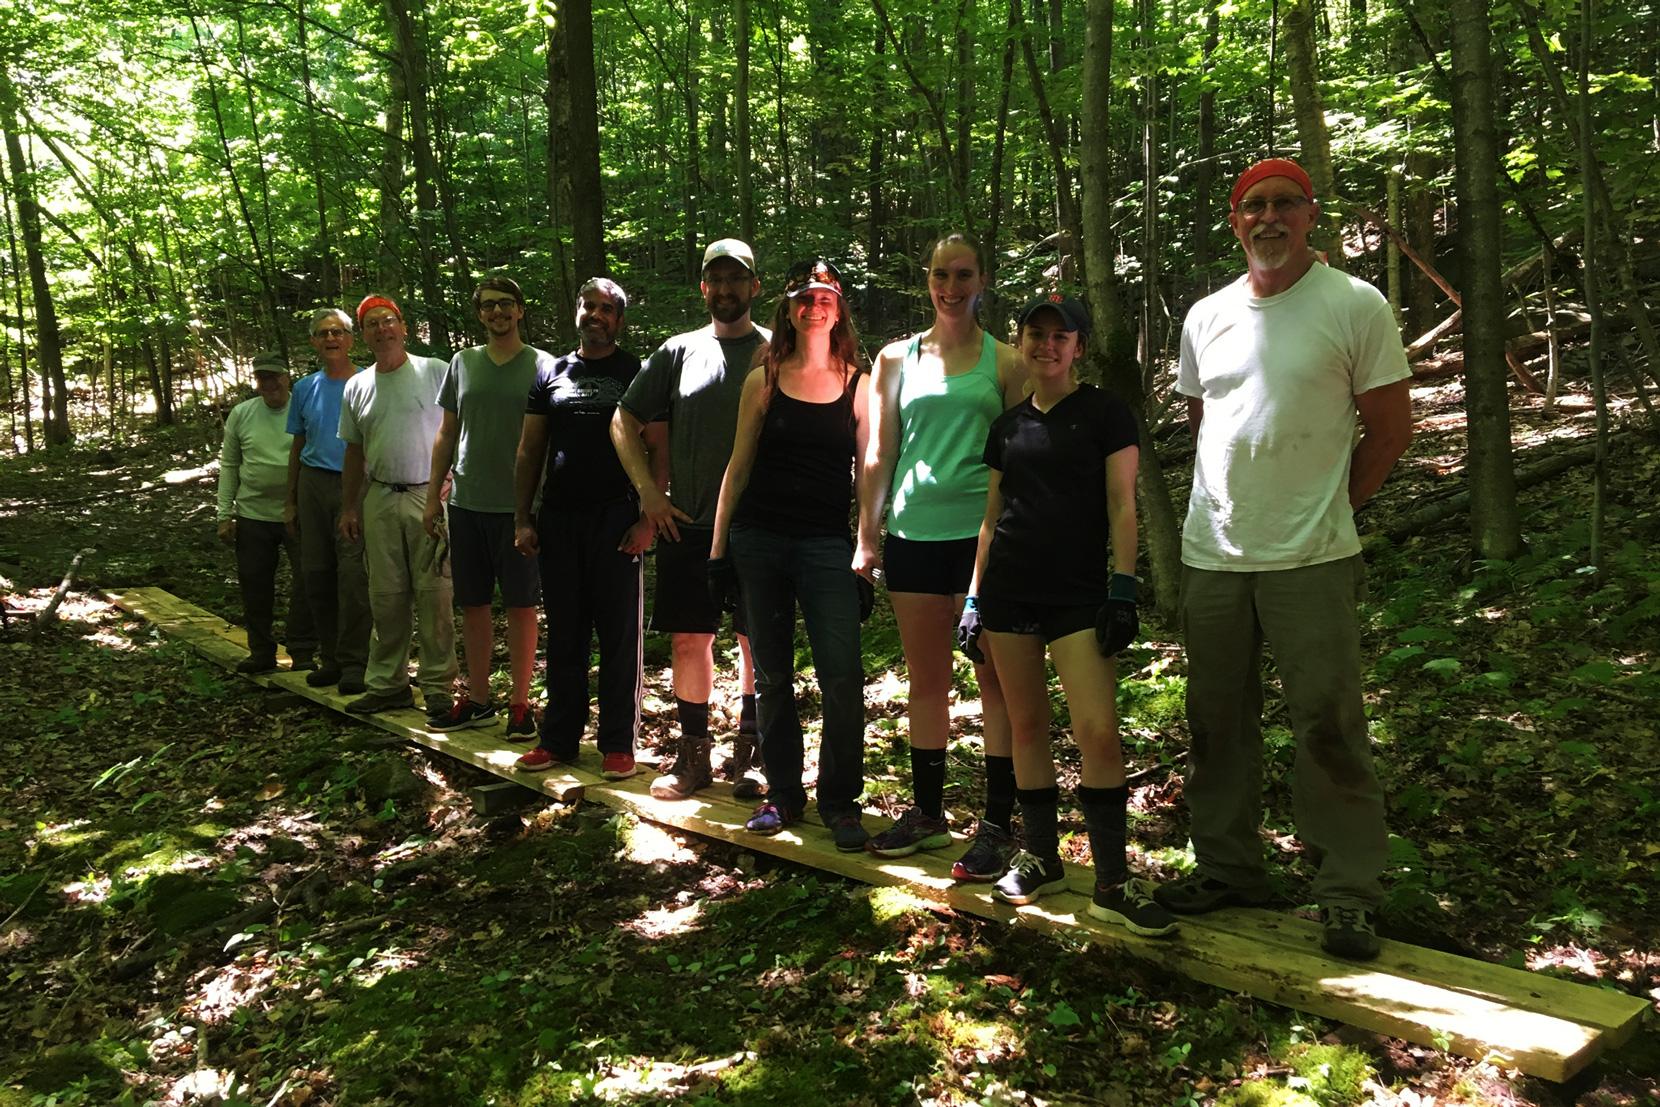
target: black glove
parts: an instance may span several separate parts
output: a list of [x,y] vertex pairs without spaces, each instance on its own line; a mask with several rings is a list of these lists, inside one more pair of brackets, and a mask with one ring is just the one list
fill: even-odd
[[1134,576],[1115,572],[1110,577],[1108,599],[1098,612],[1096,623],[1096,636],[1098,647],[1103,656],[1113,657],[1135,641],[1139,633],[1139,619],[1136,599],[1137,580]]
[[982,628],[975,596],[968,596],[965,601],[964,607],[957,629],[957,645],[959,650],[974,663],[983,664],[986,659],[978,641]]
[[876,598],[874,586],[870,580],[860,574],[855,574],[859,603],[859,617],[861,624],[867,621],[873,612]]
[[710,601],[717,612],[735,612],[740,590],[738,573],[730,557],[724,556],[717,558],[710,558],[707,563],[706,574],[707,587]]

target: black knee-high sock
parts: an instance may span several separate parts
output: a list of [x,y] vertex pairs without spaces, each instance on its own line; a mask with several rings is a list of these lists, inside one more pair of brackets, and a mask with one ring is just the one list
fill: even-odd
[[756,697],[754,693],[742,694],[739,724],[739,732],[753,736],[758,733],[758,721]]
[[708,737],[709,706],[707,702],[701,703],[693,703],[676,697],[677,715],[683,738],[691,740],[704,739]]
[[912,747],[910,751],[914,798],[916,805],[927,815],[935,819],[943,818],[943,794],[946,772],[946,749],[931,750]]
[[1058,812],[1059,790],[1056,786],[1036,789],[1017,789],[1027,851],[1044,860],[1058,859]]
[[1077,795],[1089,835],[1097,884],[1104,887],[1120,884],[1127,877],[1126,848],[1126,815],[1128,795],[1128,787],[1102,788],[1079,786]]
[[985,820],[1005,830],[1010,830],[1017,790],[1012,757],[987,755],[985,759],[986,767],[986,795]]

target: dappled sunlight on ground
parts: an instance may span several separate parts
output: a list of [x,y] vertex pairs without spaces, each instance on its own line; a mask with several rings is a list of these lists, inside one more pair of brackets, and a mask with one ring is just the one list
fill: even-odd
[[655,908],[646,910],[636,917],[620,924],[625,928],[648,940],[664,938],[688,932],[694,929],[702,910],[701,903],[696,902],[680,908]]

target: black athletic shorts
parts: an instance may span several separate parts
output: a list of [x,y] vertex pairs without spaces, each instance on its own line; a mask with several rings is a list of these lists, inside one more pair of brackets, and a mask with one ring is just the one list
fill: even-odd
[[916,541],[888,534],[883,551],[883,566],[887,591],[954,596],[967,594],[971,582],[978,541],[977,536],[954,540]]
[[1038,635],[1048,644],[1083,630],[1094,630],[1100,604],[1086,606],[1041,604],[1016,601],[999,601],[995,598],[982,596],[976,599],[983,629],[997,633]]
[[510,513],[481,513],[451,505],[448,509],[448,524],[455,605],[465,608],[490,605],[498,581],[504,606],[511,608],[536,607],[541,603],[540,575],[537,558],[521,555],[514,546],[514,516]]
[[[655,562],[656,572],[650,628],[653,632],[711,634],[719,632],[723,614],[715,609],[709,598],[707,579],[707,565],[712,539],[712,531],[680,526],[680,541],[672,541],[660,533],[655,544]],[[747,635],[741,602],[733,615],[734,631],[741,635]]]

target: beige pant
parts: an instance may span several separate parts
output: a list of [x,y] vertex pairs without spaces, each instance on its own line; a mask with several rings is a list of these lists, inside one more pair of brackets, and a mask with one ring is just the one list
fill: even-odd
[[425,697],[449,696],[458,671],[447,537],[434,540],[426,535],[422,523],[426,488],[424,484],[402,492],[370,480],[363,504],[362,517],[370,605],[374,628],[365,682],[370,693],[392,691],[409,686],[408,660],[412,634],[412,616],[418,618],[419,648],[418,684]]

